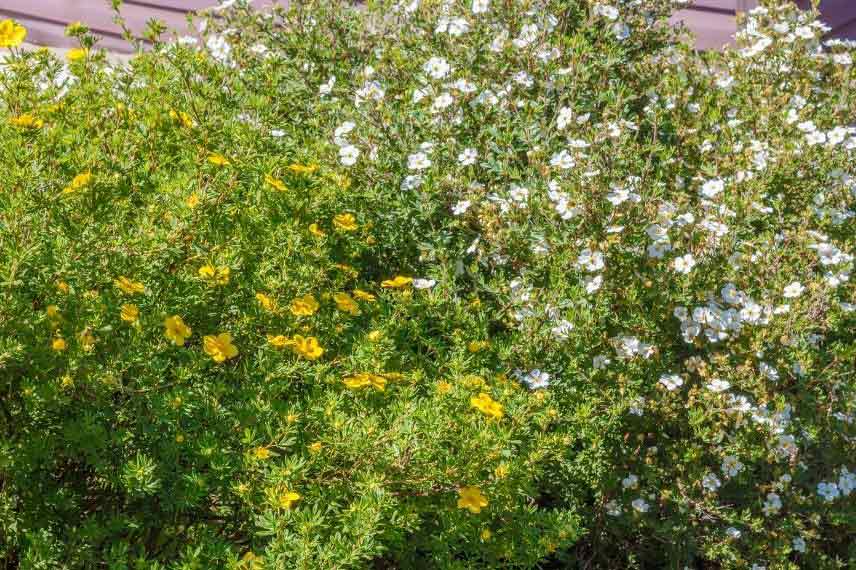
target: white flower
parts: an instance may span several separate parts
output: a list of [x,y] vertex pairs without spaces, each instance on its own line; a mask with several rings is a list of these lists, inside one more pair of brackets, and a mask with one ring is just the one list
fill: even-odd
[[708,198],[713,198],[724,190],[724,181],[718,178],[706,181],[702,186],[700,192],[703,197]]
[[211,35],[206,42],[206,46],[214,59],[222,63],[230,63],[231,47],[224,35]]
[[339,152],[340,162],[345,166],[351,166],[355,164],[360,153],[359,149],[353,145],[348,144],[348,145],[341,147]]
[[742,532],[734,527],[728,527],[725,531],[726,535],[730,538],[734,540],[738,539],[742,536]]
[[419,278],[415,278],[412,282],[412,286],[417,289],[428,289],[433,288],[436,284],[436,280],[431,279]]
[[422,185],[423,181],[423,176],[416,174],[412,174],[405,177],[400,186],[402,191],[409,191],[414,190],[418,188]]
[[569,337],[570,333],[574,328],[573,324],[567,320],[560,320],[557,325],[553,326],[551,330],[551,333],[553,337],[559,340],[565,340]]
[[817,485],[817,492],[824,500],[828,502],[832,502],[840,496],[840,491],[837,484],[833,482],[822,482]]
[[798,552],[805,553],[806,549],[806,544],[805,540],[801,537],[795,537],[792,542],[792,546],[794,550]]
[[285,135],[285,131],[280,129],[272,129],[270,133],[272,137],[276,138],[280,138],[284,136]]
[[708,472],[702,479],[702,485],[705,490],[709,492],[716,492],[721,486],[721,482],[719,478],[712,472]]
[[331,75],[326,84],[322,84],[319,88],[319,94],[322,96],[329,95],[327,94],[331,93],[336,81],[336,77]]
[[534,369],[521,377],[522,380],[527,384],[530,389],[534,390],[548,387],[550,384],[550,374],[549,374],[538,369]]
[[735,455],[728,455],[723,458],[721,466],[721,470],[726,477],[733,477],[739,474],[743,470],[744,466]]
[[472,5],[472,10],[473,14],[482,14],[487,12],[490,4],[490,0],[473,0]]
[[690,254],[685,254],[685,255],[675,258],[673,262],[673,266],[676,272],[683,274],[689,274],[692,270],[696,263],[695,258]]
[[408,168],[411,170],[423,170],[431,166],[432,162],[431,161],[424,152],[418,152],[408,156]]
[[471,204],[469,200],[458,201],[453,207],[452,210],[453,215],[458,216],[463,214],[470,208]]
[[334,134],[334,142],[340,146],[343,146],[347,144],[346,137],[355,127],[355,122],[347,121],[335,129]]
[[524,202],[528,199],[529,193],[528,189],[515,184],[512,184],[510,188],[509,193],[511,199],[516,202]]
[[783,296],[786,298],[797,298],[802,294],[805,289],[799,282],[793,281],[784,288]]
[[615,500],[611,500],[605,504],[606,511],[608,515],[613,516],[618,516],[622,514],[623,509]]
[[730,383],[724,380],[718,378],[714,378],[708,383],[706,387],[710,390],[717,393],[725,391],[730,388]]
[[521,49],[526,47],[531,44],[537,39],[538,29],[535,24],[527,24],[522,27],[519,36],[511,41],[515,48]]
[[432,57],[424,64],[423,69],[428,75],[434,79],[441,79],[447,76],[450,71],[450,67],[448,63],[444,58],[436,57]]
[[463,166],[467,166],[471,165],[475,163],[478,156],[478,154],[476,150],[472,148],[465,148],[457,157],[459,164]]
[[596,275],[594,276],[586,276],[584,279],[584,284],[585,290],[587,294],[591,294],[595,292],[601,288],[603,281],[602,275]]
[[631,505],[637,512],[644,513],[649,512],[650,506],[644,499],[640,497],[632,501]]
[[550,161],[550,165],[565,170],[572,168],[575,164],[574,158],[569,154],[567,150],[563,150],[558,153],[552,156]]
[[639,479],[637,475],[634,474],[630,474],[622,480],[622,487],[625,489],[637,489],[639,485]]
[[557,128],[563,131],[572,120],[574,116],[573,110],[568,107],[564,107],[560,109],[557,118]]
[[600,4],[596,4],[593,8],[593,13],[598,16],[601,16],[609,20],[613,21],[617,19],[619,15],[619,11],[615,7],[608,5]]
[[454,103],[454,99],[449,92],[445,92],[435,98],[432,107],[432,112],[437,113],[444,110],[450,106]]
[[585,248],[579,255],[577,261],[577,265],[588,272],[594,273],[604,269],[605,265],[603,255],[602,253]]
[[679,375],[675,374],[662,374],[659,379],[659,383],[663,385],[668,391],[673,391],[683,385],[683,379]]
[[770,516],[770,515],[778,513],[782,506],[782,502],[780,496],[777,494],[772,492],[767,494],[765,503],[763,504],[762,509],[765,515]]

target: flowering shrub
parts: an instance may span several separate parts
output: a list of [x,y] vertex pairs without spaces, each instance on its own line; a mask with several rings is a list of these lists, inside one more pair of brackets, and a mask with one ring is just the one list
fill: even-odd
[[665,21],[674,3],[658,0],[608,4],[577,0],[414,2],[349,7],[325,1],[258,13],[233,0],[208,15],[198,37],[159,42],[125,66],[108,64],[83,24],[69,29],[82,43],[65,63],[46,52],[17,52],[25,30],[11,21],[0,24],[0,45],[10,49],[2,73],[0,217],[0,428],[0,559],[13,567],[204,568],[400,568],[611,567],[837,568],[855,559],[856,409],[853,266],[856,132],[852,44],[822,40],[823,26],[792,6],[770,5],[748,15],[736,49],[698,55]]

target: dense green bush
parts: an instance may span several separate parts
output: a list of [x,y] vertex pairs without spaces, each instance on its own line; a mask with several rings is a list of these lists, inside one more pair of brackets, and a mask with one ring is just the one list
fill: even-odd
[[666,0],[602,3],[571,0],[414,2],[362,6],[302,2],[260,14],[233,0],[206,15],[200,36],[158,40],[126,65],[110,64],[83,24],[68,29],[82,44],[64,63],[46,51],[18,52],[22,29],[0,23],[4,59],[0,83],[0,556],[6,568],[599,568],[840,568],[856,561],[856,425],[853,258],[856,177],[856,84],[852,44],[825,41],[812,13],[777,4],[750,13],[736,49],[698,55],[666,20],[675,3]]

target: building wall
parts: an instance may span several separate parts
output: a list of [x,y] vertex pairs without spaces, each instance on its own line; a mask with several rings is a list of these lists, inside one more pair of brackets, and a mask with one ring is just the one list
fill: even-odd
[[[120,28],[113,22],[113,15],[105,0],[0,0],[0,18],[9,17],[16,19],[28,28],[30,43],[64,47],[72,46],[75,42],[64,35],[65,26],[70,22],[82,21],[103,37],[101,46],[118,51],[129,51],[128,45],[121,38]],[[736,30],[736,13],[756,6],[759,0],[696,0],[692,7],[677,12],[672,19],[673,23],[682,22],[697,35],[697,46],[702,49],[716,49],[730,42]],[[187,30],[186,12],[216,6],[218,0],[124,0],[122,13],[131,29],[138,34],[144,31],[147,19],[156,18],[166,22],[169,27],[180,32]],[[834,29],[830,36],[856,38],[856,0],[822,0],[820,5],[824,20]],[[254,0],[255,4],[269,4],[288,0]],[[810,0],[794,0],[805,7]]]

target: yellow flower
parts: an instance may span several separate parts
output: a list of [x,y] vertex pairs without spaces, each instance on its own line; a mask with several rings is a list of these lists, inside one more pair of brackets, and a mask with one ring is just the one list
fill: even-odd
[[264,446],[260,446],[252,449],[252,455],[255,459],[260,460],[265,460],[271,457],[271,453],[270,449]]
[[358,228],[355,217],[349,213],[345,213],[337,215],[333,219],[333,225],[340,230],[349,232],[354,231]]
[[39,129],[44,125],[44,121],[29,114],[23,114],[9,119],[9,123],[13,126],[24,128],[28,128]]
[[294,341],[287,337],[283,335],[267,335],[268,343],[272,346],[276,348],[282,348],[293,345]]
[[130,295],[143,293],[145,291],[145,287],[143,283],[133,281],[124,276],[119,276],[114,282],[117,287],[125,293]]
[[373,330],[368,333],[367,337],[370,342],[378,342],[383,336],[383,332],[379,330]]
[[282,181],[273,177],[269,175],[265,175],[265,182],[271,186],[278,191],[283,192],[287,191],[288,189]]
[[181,317],[177,315],[165,319],[165,336],[177,346],[182,346],[185,344],[186,340],[192,333],[191,328],[186,325]]
[[230,279],[230,268],[226,266],[217,267],[207,264],[199,268],[198,273],[199,277],[214,284],[220,285],[224,285],[228,283]]
[[213,153],[209,155],[208,160],[209,163],[219,166],[227,166],[231,164],[227,158],[221,154],[217,153]]
[[200,203],[200,199],[197,193],[193,191],[185,202],[188,207],[192,209],[196,207]]
[[260,306],[265,310],[272,313],[277,311],[277,304],[275,299],[266,294],[261,292],[257,292],[255,296]]
[[91,332],[87,328],[79,333],[78,337],[82,348],[86,351],[91,351],[94,347],[95,343],[95,339]]
[[334,293],[333,299],[339,310],[350,314],[356,316],[361,314],[360,308],[351,296],[346,293]]
[[310,233],[316,237],[325,237],[326,233],[322,230],[320,228],[317,223],[314,223],[310,224],[309,229]]
[[380,285],[384,288],[399,289],[404,288],[408,286],[412,283],[413,279],[409,277],[399,275],[394,278],[390,280],[384,280]]
[[61,382],[60,384],[63,389],[69,389],[74,387],[74,381],[72,377],[70,375],[66,374],[61,378]]
[[60,352],[66,350],[67,344],[65,340],[58,337],[53,339],[51,347],[54,351]]
[[359,389],[369,387],[373,387],[380,391],[384,391],[387,383],[387,379],[379,375],[368,373],[361,373],[350,376],[348,376],[343,379],[343,383],[350,389]]
[[446,394],[452,390],[452,386],[448,381],[442,380],[437,383],[436,388],[438,394],[442,395]]
[[46,313],[48,317],[52,319],[56,319],[59,318],[59,308],[55,305],[49,305],[46,309]]
[[171,118],[178,122],[183,126],[187,128],[192,128],[194,124],[193,120],[189,114],[183,111],[170,110],[169,114]]
[[502,418],[504,414],[502,405],[491,398],[491,396],[483,392],[476,397],[471,398],[470,402],[472,407],[477,409],[489,417],[496,419]]
[[315,442],[307,446],[310,452],[314,453],[318,453],[322,450],[323,446],[324,445],[320,442]]
[[305,296],[295,298],[290,305],[290,312],[296,316],[311,316],[318,310],[319,305],[314,296],[310,294],[303,295]]
[[237,356],[239,352],[237,348],[232,343],[232,336],[228,333],[222,333],[216,336],[209,335],[204,337],[203,344],[205,353],[212,357],[215,362],[220,363]]
[[74,177],[73,181],[61,192],[64,194],[70,194],[87,187],[91,183],[93,176],[88,170]]
[[494,474],[497,479],[501,479],[507,476],[509,469],[505,463],[502,463],[494,469]]
[[177,435],[176,433],[175,439],[176,443],[182,443],[185,441],[185,437],[183,434],[179,433]]
[[286,509],[291,509],[295,503],[301,499],[301,495],[293,491],[291,491],[284,489],[277,494],[276,499],[276,505],[281,508]]
[[298,174],[310,174],[314,172],[318,169],[318,165],[316,164],[303,165],[299,164],[291,164],[288,168],[289,170]]
[[124,304],[121,308],[120,315],[121,319],[127,322],[132,323],[138,320],[139,316],[139,309],[137,305],[133,304]]
[[60,280],[56,283],[56,287],[60,292],[67,295],[70,289],[69,285],[65,282]]
[[88,54],[88,49],[84,48],[72,48],[67,52],[66,56],[68,60],[72,62],[80,60],[86,58]]
[[472,353],[476,353],[481,351],[489,347],[490,345],[489,341],[473,341],[468,344],[468,351]]
[[293,338],[293,350],[301,356],[310,360],[315,360],[321,357],[325,350],[319,345],[317,338],[313,337],[304,337],[300,335],[295,335]]
[[353,290],[353,295],[356,299],[369,302],[374,302],[376,299],[375,295],[358,289]]
[[486,541],[490,540],[492,536],[492,532],[488,529],[483,529],[480,534],[480,537],[482,541]]
[[482,509],[488,505],[488,501],[479,488],[474,486],[464,486],[459,491],[459,498],[457,502],[457,507],[467,509],[472,513],[476,514],[481,512]]
[[0,47],[10,48],[19,46],[25,40],[27,33],[27,29],[10,19],[7,19],[0,22]]

